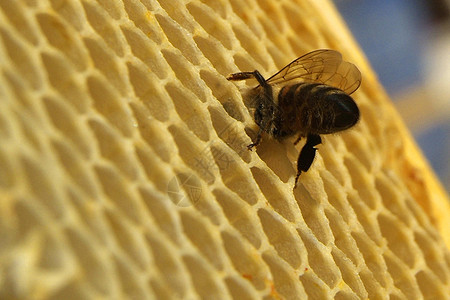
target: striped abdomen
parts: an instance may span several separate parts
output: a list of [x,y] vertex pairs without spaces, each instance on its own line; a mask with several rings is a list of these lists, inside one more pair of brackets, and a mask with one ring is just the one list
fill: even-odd
[[279,130],[279,137],[292,135],[298,133],[305,135],[310,134],[325,134],[337,132],[351,127],[355,125],[359,119],[359,110],[356,104],[352,98],[342,90],[326,85],[315,83],[301,83],[293,85],[286,86],[281,89],[278,95],[278,106],[280,115],[275,125]]

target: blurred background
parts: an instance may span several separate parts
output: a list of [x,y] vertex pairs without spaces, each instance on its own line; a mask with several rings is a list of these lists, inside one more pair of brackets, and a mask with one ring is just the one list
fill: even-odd
[[334,0],[337,7],[377,73],[380,81],[392,98],[400,113],[446,189],[450,192],[450,0]]

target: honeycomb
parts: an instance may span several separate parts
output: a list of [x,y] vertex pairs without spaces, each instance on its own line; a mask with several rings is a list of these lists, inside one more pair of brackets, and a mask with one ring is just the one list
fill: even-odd
[[[447,198],[331,3],[326,0],[248,0],[125,0],[121,1],[89,0],[0,0],[0,299],[312,299],[450,299],[450,211]],[[299,148],[289,140],[281,143],[265,136],[261,145],[253,153],[246,149],[258,129],[245,102],[245,93],[255,82],[228,82],[225,77],[232,72],[258,70],[267,77],[301,54],[320,48],[337,49],[363,73],[363,84],[354,95],[363,117],[357,126],[340,134],[324,136],[312,168],[300,177],[298,188],[292,191]]]

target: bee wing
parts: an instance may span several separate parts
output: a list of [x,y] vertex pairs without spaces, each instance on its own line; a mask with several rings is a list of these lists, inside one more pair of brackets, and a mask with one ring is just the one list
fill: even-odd
[[316,82],[326,84],[340,89],[349,94],[353,93],[361,85],[361,74],[357,67],[351,63],[342,60],[342,55],[338,52],[334,50],[320,49],[308,53],[296,59],[268,79],[267,82],[272,85],[300,82]]

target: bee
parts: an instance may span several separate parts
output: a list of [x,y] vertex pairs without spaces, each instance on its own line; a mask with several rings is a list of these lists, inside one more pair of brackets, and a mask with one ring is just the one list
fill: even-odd
[[360,115],[358,107],[353,99],[349,95],[358,89],[361,83],[361,73],[355,65],[342,59],[342,55],[337,51],[326,49],[320,49],[308,53],[296,59],[266,80],[259,71],[233,73],[227,79],[233,81],[255,78],[260,84],[253,89],[251,96],[255,108],[254,119],[259,128],[255,142],[247,146],[249,150],[258,145],[264,131],[279,141],[291,136],[298,135],[295,145],[306,136],[306,142],[299,154],[294,189],[302,172],[307,172],[312,164],[317,150],[316,146],[322,143],[320,135],[336,133],[352,127],[358,122]]

